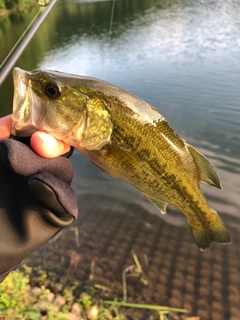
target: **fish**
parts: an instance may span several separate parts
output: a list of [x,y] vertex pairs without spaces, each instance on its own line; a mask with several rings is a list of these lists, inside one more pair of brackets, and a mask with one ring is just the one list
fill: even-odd
[[218,175],[206,157],[178,136],[162,115],[151,105],[127,91],[110,83],[90,77],[75,75],[49,70],[38,70],[30,72],[14,67],[13,74],[14,85],[12,134],[18,136],[31,136],[34,132],[39,130],[44,131],[74,147],[94,164],[113,177],[125,180],[140,190],[147,199],[164,214],[169,203],[184,214],[188,222],[193,239],[202,252],[207,250],[213,242],[224,244],[231,244],[231,238],[227,229],[216,211],[210,207],[199,185],[202,182],[220,189],[222,188]]

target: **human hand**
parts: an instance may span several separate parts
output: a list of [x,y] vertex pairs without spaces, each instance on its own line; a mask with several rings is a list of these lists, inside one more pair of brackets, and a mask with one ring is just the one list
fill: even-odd
[[[39,151],[40,156],[29,148],[29,146],[19,141],[12,139],[0,140],[0,249],[0,282],[4,280],[8,273],[26,257],[50,239],[63,228],[69,225],[77,218],[78,212],[75,193],[70,186],[73,175],[73,169],[69,160],[65,157],[56,157],[58,155],[69,151],[57,140],[53,139],[55,145],[55,158],[49,159],[42,158],[42,155],[49,157],[54,155],[45,152],[49,146],[49,139],[45,144],[38,135],[35,140],[31,141],[32,148],[37,140],[40,144]],[[0,139],[7,138],[10,134],[12,119],[8,116],[0,120]]]
[[[56,139],[47,133],[39,131],[34,133],[31,137],[30,142],[32,149],[38,154],[43,157],[48,158],[52,158],[66,153],[70,151],[70,146],[63,142],[64,141],[58,140]],[[0,140],[9,138],[11,132],[12,124],[12,119],[11,115],[9,115],[2,118],[0,118]]]

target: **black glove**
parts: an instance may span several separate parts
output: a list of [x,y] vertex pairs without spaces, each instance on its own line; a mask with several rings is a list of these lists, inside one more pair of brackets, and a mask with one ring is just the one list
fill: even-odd
[[77,218],[78,212],[75,194],[70,186],[73,175],[73,169],[69,160],[64,157],[59,157],[51,159],[45,159],[39,156],[30,149],[30,147],[18,141],[12,139],[0,140],[0,282],[4,280],[8,273],[26,257],[39,247],[45,243],[64,227],[69,225]]

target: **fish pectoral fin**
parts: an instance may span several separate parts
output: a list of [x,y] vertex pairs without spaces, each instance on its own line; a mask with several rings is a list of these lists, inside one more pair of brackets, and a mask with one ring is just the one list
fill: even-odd
[[158,200],[154,199],[155,198],[150,197],[144,193],[143,193],[146,198],[156,207],[159,209],[162,214],[165,214],[166,212],[166,210],[168,203]]
[[192,156],[197,167],[200,175],[200,180],[203,182],[216,187],[220,189],[222,189],[222,187],[218,176],[216,172],[213,167],[205,156],[200,153],[194,148],[190,145],[186,144],[187,147],[189,151]]
[[204,225],[201,229],[200,227],[196,228],[190,225],[191,232],[194,240],[197,245],[200,249],[202,251],[206,251],[210,246],[212,242],[215,242],[220,243],[225,245],[227,244],[231,244],[231,239],[228,231],[222,222],[219,216],[217,216],[217,219],[215,223],[211,226],[211,225],[205,228]]

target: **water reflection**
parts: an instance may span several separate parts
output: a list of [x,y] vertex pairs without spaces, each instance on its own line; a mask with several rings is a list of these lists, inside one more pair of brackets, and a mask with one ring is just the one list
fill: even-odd
[[[125,182],[108,177],[76,152],[72,157],[75,173],[73,186],[78,196],[80,218],[76,225],[79,229],[80,246],[76,245],[74,233],[71,228],[59,236],[58,240],[44,247],[33,256],[32,263],[42,263],[47,270],[49,266],[48,256],[57,262],[56,273],[62,275],[73,270],[80,284],[86,285],[92,260],[96,263],[95,280],[104,285],[114,282],[116,286],[112,294],[121,298],[121,271],[133,263],[131,249],[135,250],[145,266],[143,254],[147,255],[150,264],[145,271],[150,283],[146,286],[129,277],[129,298],[137,301],[189,308],[191,315],[198,315],[203,320],[239,320],[239,290],[240,218],[239,214],[240,162],[239,135],[240,67],[240,24],[239,20],[240,6],[238,1],[211,0],[159,1],[117,0],[115,4],[114,14],[111,18],[113,1],[59,1],[18,63],[19,67],[26,69],[46,68],[92,76],[105,79],[129,90],[155,106],[179,134],[209,158],[217,170],[224,188],[220,190],[207,186],[201,186],[211,206],[218,211],[230,230],[233,240],[232,246],[213,245],[208,252],[201,254],[193,242],[184,216],[169,205],[167,215],[162,215],[143,197],[139,191]],[[10,78],[1,89],[0,112],[6,105],[10,113],[12,84]],[[72,253],[74,249],[76,257],[81,257],[79,266],[71,265]],[[7,20],[5,33],[21,24],[15,26]],[[59,258],[67,252],[66,256],[59,265]]]
[[[116,7],[110,44],[108,40],[110,5],[108,7],[108,18],[100,23],[98,12],[81,9],[82,15],[87,11],[88,23],[82,23],[83,19],[74,21],[69,27],[71,31],[65,40],[61,49],[52,49],[45,57],[40,66],[44,68],[49,68],[87,75],[91,75],[108,80],[120,85],[133,92],[157,107],[173,126],[187,137],[192,135],[192,130],[200,139],[203,134],[220,147],[223,139],[228,139],[227,149],[234,153],[238,150],[235,138],[239,138],[238,121],[239,110],[238,106],[239,96],[237,84],[240,79],[239,74],[239,56],[234,54],[240,51],[236,41],[239,25],[235,15],[231,15],[233,10],[239,12],[239,6],[230,5],[224,16],[224,23],[228,24],[228,28],[222,27],[222,5],[226,6],[225,2],[216,3],[215,11],[212,10],[212,2],[208,5],[192,1],[184,5],[177,2],[159,9],[159,5],[146,8],[142,15],[136,13],[132,15],[130,10],[126,8],[125,21],[117,15],[119,7]],[[189,116],[194,120],[189,123]],[[215,44],[220,41],[221,47]],[[231,125],[231,136],[228,132]],[[96,31],[95,20],[98,26]]]

